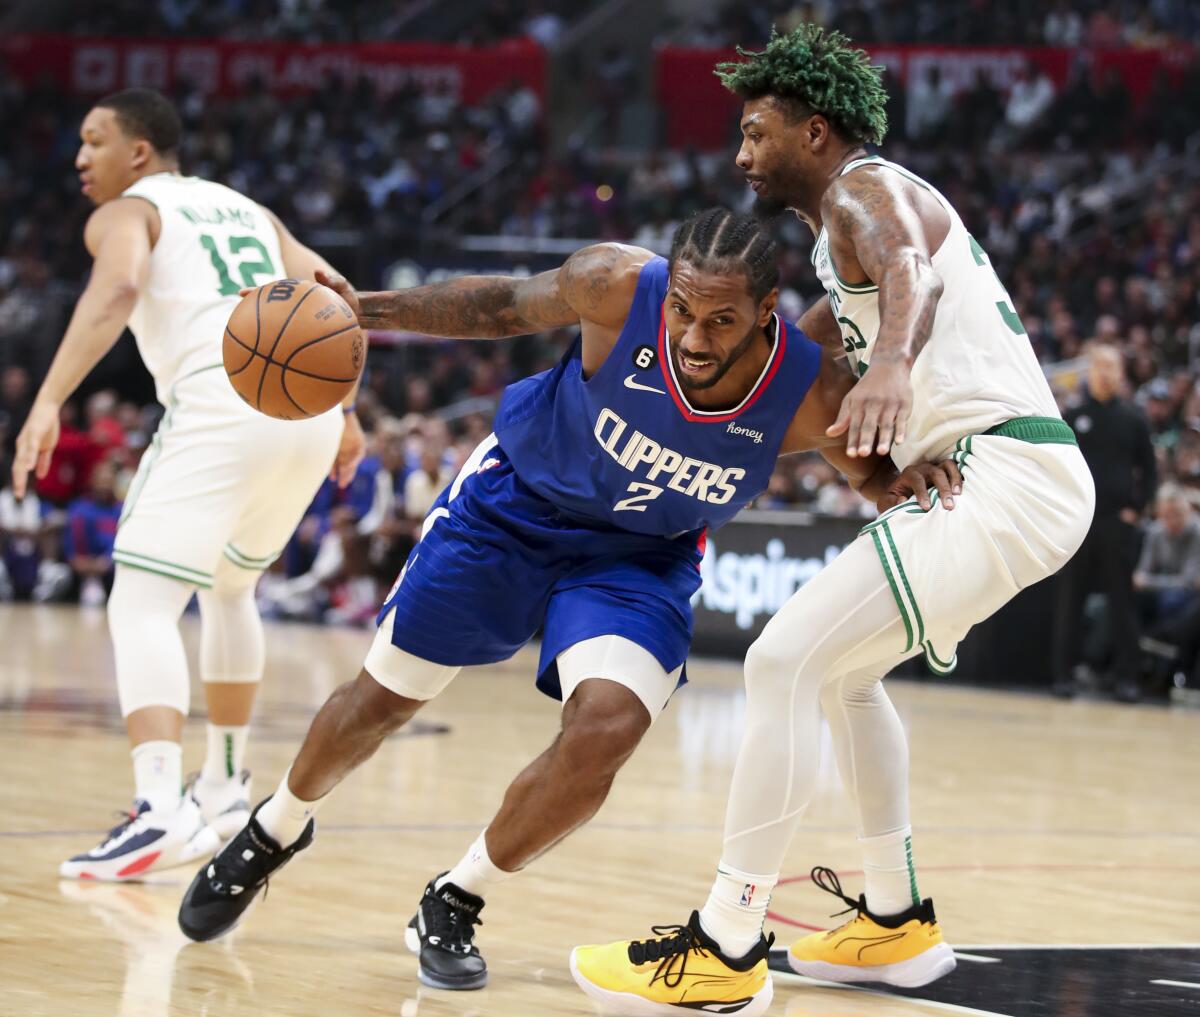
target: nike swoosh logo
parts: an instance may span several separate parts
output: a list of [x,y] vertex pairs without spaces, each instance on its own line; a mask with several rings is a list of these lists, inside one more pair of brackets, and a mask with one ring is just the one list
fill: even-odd
[[666,394],[665,390],[660,389],[638,383],[635,379],[635,375],[632,374],[623,381],[626,388],[650,392],[658,394]]

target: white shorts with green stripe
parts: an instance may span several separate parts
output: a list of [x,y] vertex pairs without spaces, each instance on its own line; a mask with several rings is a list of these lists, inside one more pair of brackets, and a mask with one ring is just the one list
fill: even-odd
[[287,543],[333,463],[344,423],[339,409],[305,421],[280,421],[264,416],[243,403],[234,392],[220,364],[187,375],[172,386],[163,419],[143,457],[126,497],[112,557],[121,565],[157,573],[200,587],[211,587],[220,569],[262,570],[268,567]]
[[956,664],[956,646],[973,626],[989,617],[1021,590],[1057,572],[1077,550],[1090,527],[1094,505],[1093,479],[1076,445],[1044,438],[1031,441],[985,433],[961,439],[952,454],[963,474],[963,491],[949,511],[934,498],[932,508],[925,512],[912,499],[893,508],[865,527],[857,540],[872,542],[905,625],[907,652],[919,647],[933,672],[948,673]]

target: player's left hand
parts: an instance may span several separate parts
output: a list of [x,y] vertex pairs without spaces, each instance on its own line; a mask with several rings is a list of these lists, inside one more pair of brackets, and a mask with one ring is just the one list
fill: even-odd
[[963,481],[958,465],[954,460],[946,459],[939,463],[922,463],[909,466],[891,482],[883,495],[876,500],[877,510],[882,512],[914,496],[921,509],[928,510],[933,506],[928,491],[933,488],[942,504],[948,511],[954,509],[954,495],[961,494]]
[[845,433],[847,454],[852,457],[867,457],[873,452],[887,456],[893,444],[901,444],[906,436],[906,427],[912,406],[912,387],[907,366],[898,362],[881,361],[872,364],[866,374],[851,388],[842,401],[837,419],[826,431],[828,437],[839,437]]
[[351,483],[365,454],[366,440],[362,427],[355,412],[344,413],[345,424],[339,447],[330,476],[339,488],[345,488]]

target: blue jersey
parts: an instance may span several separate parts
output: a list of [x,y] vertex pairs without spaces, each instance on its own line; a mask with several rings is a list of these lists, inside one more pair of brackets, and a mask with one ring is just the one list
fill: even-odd
[[775,344],[760,377],[737,408],[710,412],[693,408],[676,378],[665,332],[663,304],[668,286],[668,261],[655,257],[643,267],[626,323],[606,360],[590,379],[583,376],[580,337],[554,369],[508,386],[493,424],[499,443],[523,483],[572,517],[646,535],[671,536],[722,525],[766,488],[786,432],[818,371],[820,347],[776,315],[768,331]]

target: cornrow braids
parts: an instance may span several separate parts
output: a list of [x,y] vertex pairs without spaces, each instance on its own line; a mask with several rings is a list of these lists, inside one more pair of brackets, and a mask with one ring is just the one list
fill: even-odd
[[881,144],[888,129],[886,110],[888,95],[881,82],[882,67],[871,64],[867,52],[851,45],[846,35],[807,23],[782,36],[773,28],[765,49],[757,52],[738,47],[737,52],[745,60],[717,63],[714,73],[726,87],[745,101],[769,96],[805,111],[805,115],[815,112],[825,116],[846,139],[852,142]]
[[757,218],[721,207],[715,207],[695,213],[678,227],[674,235],[669,260],[671,270],[681,260],[698,269],[719,274],[745,274],[754,300],[761,301],[778,283],[777,245],[764,223]]

